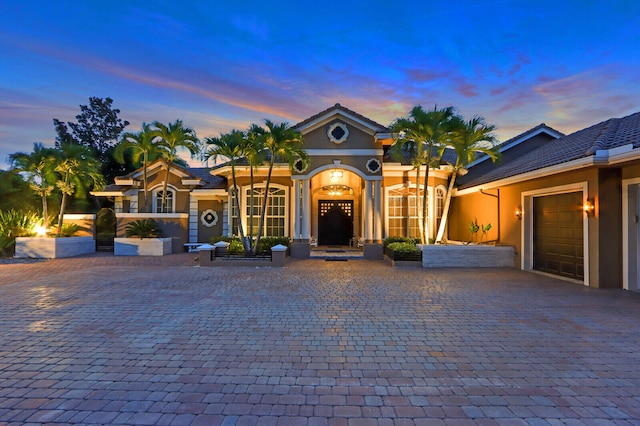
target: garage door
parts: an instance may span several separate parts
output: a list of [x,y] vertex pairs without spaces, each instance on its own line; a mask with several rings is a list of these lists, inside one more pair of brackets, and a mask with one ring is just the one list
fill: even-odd
[[569,193],[538,197],[533,198],[534,210],[534,249],[533,256],[534,262],[533,269],[561,276],[580,280],[584,280],[584,267],[583,214],[581,207],[583,200],[582,192]]

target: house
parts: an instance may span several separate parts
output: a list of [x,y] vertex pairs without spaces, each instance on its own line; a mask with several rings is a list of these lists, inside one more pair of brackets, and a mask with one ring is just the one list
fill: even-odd
[[[423,192],[421,183],[415,182],[415,172],[411,165],[392,160],[388,152],[393,140],[389,129],[339,104],[335,105],[295,125],[304,137],[304,148],[310,158],[309,164],[296,163],[291,170],[287,164],[277,164],[273,171],[264,234],[271,236],[289,236],[292,240],[292,256],[307,257],[311,241],[323,245],[363,245],[365,257],[382,257],[382,240],[389,236],[418,236],[418,206],[416,202],[416,191]],[[144,212],[143,170],[139,169],[128,175],[116,179],[114,183],[93,194],[114,199],[117,222],[116,236],[122,236],[127,223],[140,218],[152,216],[159,221],[166,234],[174,237],[173,251],[178,252],[186,242],[207,242],[212,235],[238,235],[235,200],[231,195],[231,166],[223,163],[210,169],[171,166],[166,206],[162,204],[162,185],[167,166],[161,159],[148,166],[148,195],[151,207]],[[431,170],[427,191],[429,206],[429,234],[433,239],[441,215],[449,170]],[[246,231],[249,224],[250,168],[240,163],[235,169],[239,188],[242,222]],[[264,195],[266,171],[265,167],[255,170],[254,198],[258,207]],[[256,231],[260,206],[254,210],[254,226]]]
[[492,223],[495,229],[493,238],[503,244],[513,245],[517,251],[516,265],[522,269],[547,273],[593,287],[640,290],[640,261],[640,229],[637,222],[640,212],[640,112],[626,117],[610,119],[566,136],[544,125],[538,127],[546,133],[542,141],[540,134],[532,139],[525,134],[511,140],[525,139],[511,148],[505,142],[502,162],[494,165],[487,161],[480,161],[470,167],[467,175],[459,179],[459,184],[455,191],[449,227],[449,239],[468,239],[467,222],[477,218],[479,223]]
[[[543,123],[501,144],[501,160],[495,163],[482,156],[469,166],[467,175],[458,177],[448,224],[448,240],[470,241],[468,221],[493,225],[484,240],[515,246],[516,252],[515,267],[556,276],[594,287],[640,289],[640,229],[638,223],[640,208],[640,112],[623,118],[613,118],[569,135],[564,134]],[[381,258],[383,239],[392,236],[418,236],[419,195],[426,193],[408,161],[397,161],[389,154],[393,139],[389,128],[339,104],[335,105],[293,126],[304,135],[304,147],[310,158],[309,164],[277,164],[272,176],[264,235],[291,237],[291,256],[304,258],[309,256],[310,244],[329,245],[362,245],[366,258]],[[96,195],[112,197],[115,202],[118,236],[123,235],[125,223],[144,217],[153,216],[174,239],[173,252],[182,251],[186,242],[206,242],[214,235],[237,235],[238,229],[235,201],[231,189],[231,166],[225,163],[211,168],[171,167],[167,202],[162,206],[162,185],[167,165],[159,159],[148,167],[149,207],[145,208],[142,169],[120,178]],[[433,239],[441,219],[453,159],[447,152],[438,168],[430,170],[426,191],[428,208],[428,236]],[[245,163],[236,166],[242,221],[245,233],[249,226],[250,170]],[[266,166],[254,170],[254,232],[265,192]]]

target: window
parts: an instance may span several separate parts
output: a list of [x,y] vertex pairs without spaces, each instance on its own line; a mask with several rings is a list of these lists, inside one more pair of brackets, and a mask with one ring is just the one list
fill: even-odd
[[162,202],[163,194],[163,190],[157,190],[153,192],[153,198],[154,202],[153,207],[153,213],[174,213],[175,207],[175,202],[174,191],[168,188],[164,206]]
[[438,187],[436,190],[436,233],[439,228],[442,218],[444,206],[445,192],[444,188]]
[[388,236],[409,237],[420,238],[419,213],[422,207],[422,190],[419,199],[416,199],[416,187],[403,187],[401,188],[393,189],[388,192],[387,203],[388,209],[387,213],[388,219]]
[[[286,235],[286,191],[280,188],[270,187],[263,231],[263,236],[276,237]],[[258,231],[259,222],[265,193],[265,188],[254,188],[254,201],[253,212],[250,205],[250,189],[246,189],[246,215],[247,223],[249,223],[251,213],[253,213],[253,220],[252,226],[254,236]]]

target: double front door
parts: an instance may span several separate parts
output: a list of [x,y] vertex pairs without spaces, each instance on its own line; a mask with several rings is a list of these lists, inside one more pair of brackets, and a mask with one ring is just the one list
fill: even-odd
[[353,200],[319,200],[318,241],[318,245],[348,245],[353,236]]

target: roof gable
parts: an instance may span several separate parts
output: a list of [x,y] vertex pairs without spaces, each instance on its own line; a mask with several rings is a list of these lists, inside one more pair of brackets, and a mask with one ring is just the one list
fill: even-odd
[[388,133],[389,129],[382,125],[361,115],[354,111],[342,106],[338,102],[334,106],[318,113],[295,125],[294,128],[304,134],[305,134],[326,124],[338,117],[351,121],[351,124],[363,131],[371,135],[379,133]]

